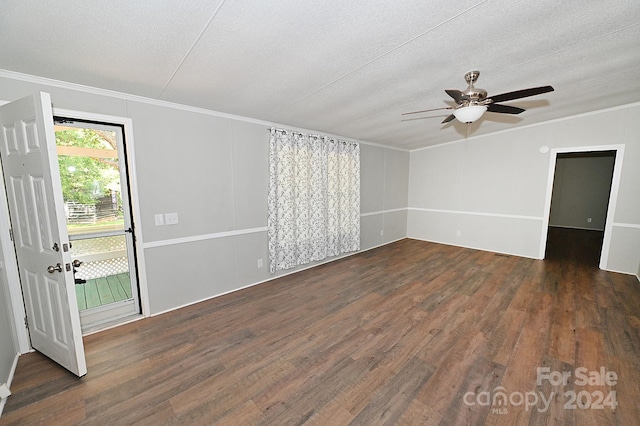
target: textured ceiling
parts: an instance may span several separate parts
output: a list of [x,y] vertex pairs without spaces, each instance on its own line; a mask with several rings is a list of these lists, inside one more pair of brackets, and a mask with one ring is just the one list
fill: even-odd
[[[135,0],[86,1],[3,0],[0,6],[0,69],[128,93],[408,149],[417,148],[514,127],[640,101],[640,2],[636,0],[581,1],[480,0],[437,1],[417,0],[365,0],[346,2],[342,0]],[[450,110],[402,117],[401,112],[450,106],[452,102],[443,89],[465,89],[463,74],[473,68],[482,73],[476,86],[486,89],[490,95],[543,85],[553,85],[555,92],[505,103],[528,109],[518,116],[488,113],[470,127],[457,122],[439,124]]]

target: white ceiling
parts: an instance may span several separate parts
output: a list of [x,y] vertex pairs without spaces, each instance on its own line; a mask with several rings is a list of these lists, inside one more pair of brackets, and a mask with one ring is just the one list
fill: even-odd
[[[467,134],[476,135],[640,101],[640,2],[636,0],[541,0],[439,0],[312,0],[103,0],[3,0],[0,6],[0,68],[7,70],[169,101],[396,147],[412,149],[459,139]],[[401,112],[449,106],[452,102],[443,89],[465,89],[463,74],[474,68],[482,73],[476,85],[494,94],[551,84],[556,92],[504,103],[528,109],[519,116],[488,113],[468,129],[462,123],[439,124],[449,111],[402,117]]]

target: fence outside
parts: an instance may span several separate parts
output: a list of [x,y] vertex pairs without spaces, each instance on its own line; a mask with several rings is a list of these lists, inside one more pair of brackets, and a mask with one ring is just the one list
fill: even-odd
[[69,201],[65,202],[65,211],[68,224],[81,225],[93,225],[103,221],[112,221],[122,216],[122,211],[117,194],[115,192],[110,195],[97,199],[95,204],[85,204]]

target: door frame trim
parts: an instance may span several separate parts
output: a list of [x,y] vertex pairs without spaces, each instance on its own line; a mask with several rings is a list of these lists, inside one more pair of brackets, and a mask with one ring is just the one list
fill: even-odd
[[567,153],[594,152],[603,151],[615,151],[616,153],[605,224],[604,236],[599,265],[599,269],[608,270],[608,261],[611,241],[612,231],[615,221],[615,213],[621,176],[625,146],[624,144],[614,144],[612,145],[580,146],[572,147],[552,148],[550,152],[547,186],[541,234],[541,241],[539,249],[539,259],[544,259],[546,254],[547,232],[550,216],[550,210],[556,163],[558,154]]
[[[134,243],[137,225],[133,215],[133,204],[131,200],[131,185],[129,161],[124,126],[113,122],[90,120],[83,120],[68,116],[54,116],[54,123],[79,129],[92,129],[113,132],[117,143],[118,172],[122,187],[121,197],[125,207],[124,226],[118,230],[99,232],[90,232],[83,234],[74,234],[70,232],[69,241],[93,239],[105,237],[113,237],[122,238],[125,242],[125,249],[120,254],[113,250],[109,254],[118,257],[125,257],[128,265],[132,298],[124,303],[116,302],[81,310],[80,315],[83,334],[89,330],[99,330],[102,324],[117,324],[119,318],[134,316],[140,317],[141,313],[140,288],[138,278],[138,264],[136,254],[137,249]],[[72,257],[76,257],[82,261],[89,262],[91,255],[72,254],[75,250],[71,249]],[[61,154],[58,146],[58,154]]]
[[[26,314],[23,297],[14,241],[9,238],[10,232],[10,224],[8,220],[6,221],[0,221],[0,233],[7,238],[0,238],[0,243],[2,246],[2,253],[3,257],[0,261],[4,263],[4,270],[6,274],[7,282],[8,294],[11,305],[11,312],[15,325],[15,330],[14,335],[18,345],[18,350],[21,355],[32,350],[27,327],[25,322]],[[9,218],[9,209],[5,185],[3,181],[0,184],[0,210]]]
[[131,118],[57,108],[53,107],[53,115],[66,118],[114,124],[123,126],[123,134],[125,141],[125,154],[127,158],[128,175],[129,179],[130,201],[133,218],[133,221],[137,231],[134,243],[136,250],[139,290],[139,294],[142,314],[143,318],[150,316],[149,301],[144,253],[144,242],[141,233],[140,225],[142,222],[140,214],[140,209],[135,152],[134,146],[133,121]]

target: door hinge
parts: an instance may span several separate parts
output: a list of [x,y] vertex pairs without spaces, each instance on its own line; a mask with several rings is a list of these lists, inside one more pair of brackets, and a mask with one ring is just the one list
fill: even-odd
[[28,319],[26,316],[24,318],[25,326],[28,330],[29,326],[28,323]]
[[9,230],[10,240],[13,241],[14,241],[13,231],[11,227]]

